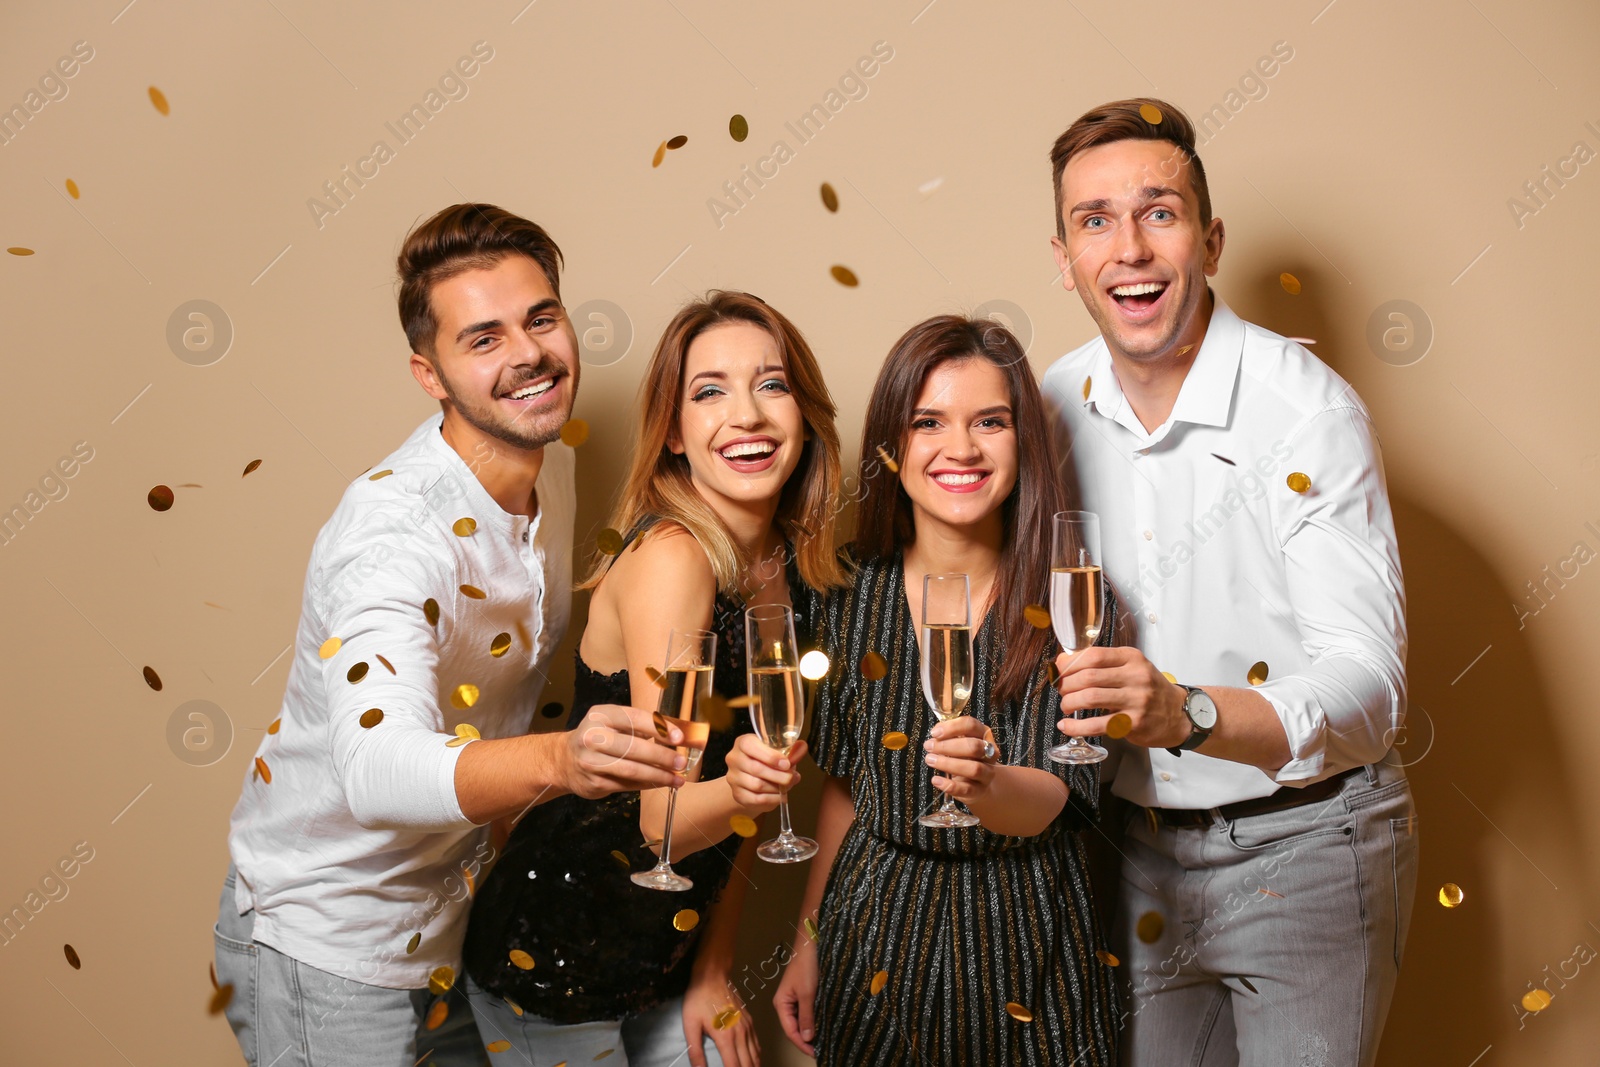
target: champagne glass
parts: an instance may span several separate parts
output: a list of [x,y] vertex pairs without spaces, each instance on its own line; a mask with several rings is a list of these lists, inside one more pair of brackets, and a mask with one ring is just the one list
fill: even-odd
[[[751,700],[751,714],[756,734],[763,743],[786,755],[803,733],[805,714],[792,610],[788,605],[771,604],[754,606],[746,611],[746,652],[748,687]],[[793,863],[808,860],[818,852],[818,842],[793,834],[786,792],[779,801],[780,834],[759,846],[756,855],[769,863]]]
[[[921,679],[925,698],[941,722],[964,716],[973,685],[974,668],[969,581],[967,574],[926,575],[924,579],[921,639]],[[935,828],[959,828],[977,825],[980,820],[946,793],[937,811],[918,817],[919,825]]]
[[[701,755],[708,740],[710,728],[705,712],[712,687],[716,640],[715,634],[698,630],[682,631],[675,629],[670,633],[656,721],[658,732],[664,734],[667,722],[679,726],[685,742],[676,749],[685,759],[684,778],[689,781],[697,780]],[[693,888],[693,880],[673,872],[670,861],[673,824],[678,788],[669,790],[663,836],[658,862],[651,870],[632,873],[631,878],[634,883],[648,888],[671,891],[684,891]]]
[[[1103,576],[1101,568],[1099,519],[1093,512],[1065,511],[1054,515],[1050,599],[1050,614],[1054,630],[1065,652],[1077,653],[1093,645],[1099,639],[1103,617]],[[1107,759],[1107,749],[1072,736],[1066,742],[1052,747],[1047,754],[1052,761],[1069,764],[1092,764]]]

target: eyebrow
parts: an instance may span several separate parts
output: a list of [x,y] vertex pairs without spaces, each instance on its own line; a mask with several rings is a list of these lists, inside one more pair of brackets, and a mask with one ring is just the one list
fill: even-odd
[[[459,343],[471,335],[504,326],[503,320],[495,319],[471,324],[462,328],[455,337],[455,342]],[[533,305],[527,310],[526,318],[532,318],[549,310],[561,308],[560,302],[553,298],[548,298]]]
[[[1141,202],[1148,202],[1166,196],[1172,196],[1181,199],[1182,193],[1173,187],[1163,186],[1147,186],[1140,190],[1138,195]],[[1080,202],[1069,211],[1069,215],[1105,211],[1110,209],[1112,203],[1107,199],[1103,198]]]
[[[690,385],[703,378],[718,380],[726,380],[728,376],[723,371],[709,370],[700,372],[692,377],[689,382]],[[756,376],[773,372],[786,373],[785,368],[780,365],[767,365],[757,369]]]
[[[974,413],[973,417],[978,418],[998,414],[1011,414],[1012,410],[1009,405],[998,405],[982,409]],[[912,417],[927,416],[941,416],[947,413],[942,409],[932,408],[917,408],[912,411]]]

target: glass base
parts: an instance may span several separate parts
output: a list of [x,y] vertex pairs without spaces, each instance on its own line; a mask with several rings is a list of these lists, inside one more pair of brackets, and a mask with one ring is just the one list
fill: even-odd
[[633,883],[647,888],[668,891],[686,891],[693,888],[693,881],[673,872],[670,867],[658,867],[649,871],[635,872],[630,876]]
[[772,863],[794,863],[806,861],[816,855],[819,849],[817,842],[808,838],[791,835],[787,837],[782,836],[769,840],[758,847],[757,854],[760,859]]
[[955,809],[948,811],[939,810],[929,814],[919,817],[918,823],[923,826],[931,828],[961,828],[979,825],[980,819],[969,811]]
[[1053,762],[1076,765],[1099,763],[1109,756],[1105,748],[1077,739],[1073,741],[1052,747],[1048,752],[1048,756]]

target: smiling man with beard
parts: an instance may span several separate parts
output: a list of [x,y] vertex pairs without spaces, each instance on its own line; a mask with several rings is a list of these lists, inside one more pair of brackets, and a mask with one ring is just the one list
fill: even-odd
[[566,793],[586,797],[681,783],[677,728],[659,745],[650,712],[612,705],[594,707],[575,731],[529,734],[550,661],[568,623],[575,500],[573,452],[557,439],[572,410],[580,369],[576,335],[558,296],[560,251],[540,226],[491,205],[463,204],[441,211],[409,234],[399,256],[399,308],[415,380],[442,406],[394,452],[349,487],[312,549],[288,686],[279,718],[263,738],[231,819],[230,858],[215,934],[217,978],[234,989],[227,1015],[250,1065],[408,1065],[417,1061],[419,1024],[438,1053],[440,1004],[465,1025],[456,1034],[474,1061],[484,1053],[454,981],[473,882],[490,855],[486,825]]

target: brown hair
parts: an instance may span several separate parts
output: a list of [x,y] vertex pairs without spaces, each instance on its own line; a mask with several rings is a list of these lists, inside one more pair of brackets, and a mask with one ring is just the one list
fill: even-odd
[[[1194,148],[1195,128],[1186,114],[1174,105],[1156,98],[1133,98],[1103,104],[1083,114],[1057,138],[1050,153],[1058,237],[1065,242],[1066,232],[1062,200],[1063,173],[1069,161],[1076,155],[1090,148],[1126,140],[1168,141],[1182,153],[1190,168],[1190,180],[1198,199],[1202,229],[1209,226],[1212,216],[1208,185],[1203,165]],[[1160,121],[1152,124],[1141,113],[1145,107],[1159,111]]]
[[561,251],[542,227],[494,205],[469,203],[448,206],[414,228],[405,239],[397,260],[400,288],[398,299],[399,317],[412,351],[433,358],[437,323],[430,303],[432,286],[468,270],[491,268],[510,255],[525,255],[536,262],[559,300],[559,273],[562,263]]
[[[944,362],[983,358],[1000,369],[1007,381],[1018,449],[1017,483],[1002,505],[1001,555],[992,595],[1005,655],[995,674],[994,698],[1001,703],[1021,697],[1046,650],[1050,636],[1027,621],[1023,609],[1043,597],[1049,581],[1051,517],[1067,505],[1058,473],[1050,421],[1040,391],[1021,344],[1008,329],[991,320],[944,314],[913,326],[893,346],[877,379],[867,409],[861,449],[864,456],[883,448],[902,455],[915,406],[928,374]],[[915,537],[911,503],[896,473],[883,466],[865,473],[854,548],[862,558],[885,558]]]
[[[775,521],[792,541],[800,577],[812,589],[823,590],[844,582],[833,535],[841,478],[841,463],[834,405],[814,355],[800,331],[784,316],[750,293],[716,290],[682,308],[669,323],[655,349],[640,386],[639,432],[627,476],[610,522],[613,529],[626,533],[646,519],[676,523],[695,537],[711,563],[720,590],[737,593],[750,562],[722,520],[693,487],[688,459],[668,448],[668,441],[678,431],[685,366],[690,345],[699,335],[718,324],[750,322],[770,334],[779,349],[790,389],[809,432],[796,468],[782,490]],[[609,558],[600,555],[590,576],[580,588],[594,587],[603,574]]]

